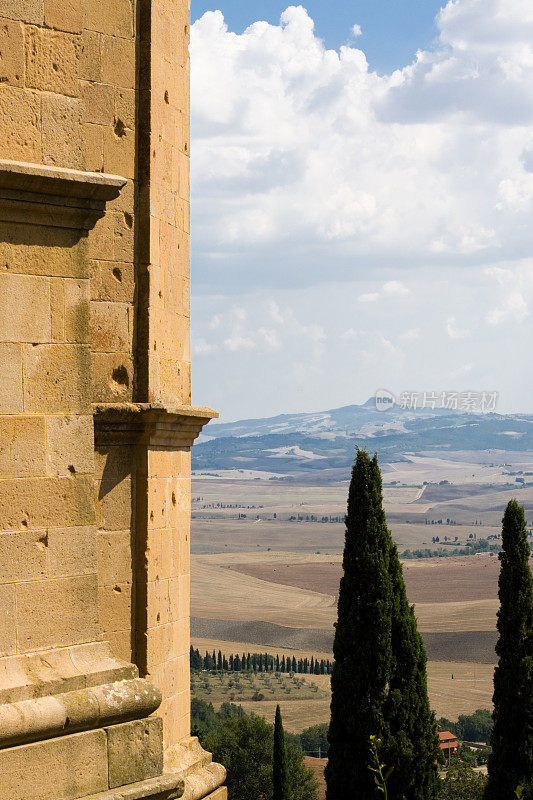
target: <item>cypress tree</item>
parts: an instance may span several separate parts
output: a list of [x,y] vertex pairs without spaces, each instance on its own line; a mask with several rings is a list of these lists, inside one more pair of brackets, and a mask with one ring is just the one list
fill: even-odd
[[528,798],[533,797],[533,579],[528,561],[530,554],[523,508],[514,498],[508,503],[502,522],[502,551],[499,555],[500,562],[499,591],[500,608],[498,614],[497,628],[499,636],[496,649],[499,660],[494,675],[493,715],[494,725],[491,741],[492,751],[488,764],[488,782],[485,794],[486,800],[510,800],[515,798],[515,790],[522,784]]
[[289,800],[289,790],[287,766],[287,756],[280,708],[277,704],[275,716],[274,735],[273,768],[273,800]]
[[220,671],[223,669],[223,663],[221,650],[218,651],[217,662],[217,670]]
[[359,450],[352,470],[347,509],[343,569],[338,598],[338,615],[333,646],[334,660],[331,681],[332,691],[328,762],[325,772],[327,787],[326,800],[375,800],[375,786],[372,773],[368,769],[370,735],[383,736],[386,730],[383,711],[391,662],[391,625],[392,591],[389,569],[389,534],[382,520],[380,487],[376,480],[377,458],[372,462],[367,452]]
[[418,631],[413,607],[408,604],[402,568],[396,548],[391,539],[389,573],[391,577],[393,600],[391,634],[392,656],[388,696],[383,710],[387,727],[383,750],[380,755],[384,763],[395,766],[388,780],[390,797],[404,797],[408,800],[434,800],[438,795],[440,781],[437,771],[437,760],[440,752],[435,716],[430,708],[427,690],[426,653],[422,638]]
[[292,672],[296,673],[297,669],[297,664],[295,656],[293,656],[292,659]]

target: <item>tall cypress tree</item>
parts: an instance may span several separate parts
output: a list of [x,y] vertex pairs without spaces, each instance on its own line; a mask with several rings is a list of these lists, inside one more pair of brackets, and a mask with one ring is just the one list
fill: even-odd
[[499,556],[501,563],[499,582],[499,594],[500,606],[497,625],[499,635],[496,650],[499,659],[494,676],[492,753],[488,765],[488,782],[485,794],[486,800],[510,800],[515,797],[515,790],[521,784],[530,798],[533,794],[533,579],[528,561],[530,553],[523,507],[514,499],[508,503],[502,522],[502,551]]
[[279,703],[276,708],[275,716],[274,735],[273,768],[273,800],[289,800],[289,787],[287,765],[287,757],[284,732]]
[[384,736],[385,730],[383,711],[391,662],[391,620],[392,592],[389,562],[390,549],[387,530],[382,521],[380,488],[376,481],[376,471],[367,452],[359,450],[353,467],[348,499],[343,567],[344,573],[340,583],[337,621],[333,648],[334,662],[331,680],[332,691],[328,762],[325,772],[327,787],[327,800],[375,800],[374,778],[368,768],[370,735]]
[[387,730],[381,757],[385,763],[394,767],[389,779],[390,796],[410,800],[433,800],[438,797],[439,779],[437,769],[439,746],[435,716],[430,707],[427,689],[426,654],[422,638],[418,631],[413,607],[408,604],[402,568],[396,548],[391,538],[391,550],[389,564],[393,598],[391,633],[392,656],[388,695],[384,709]]

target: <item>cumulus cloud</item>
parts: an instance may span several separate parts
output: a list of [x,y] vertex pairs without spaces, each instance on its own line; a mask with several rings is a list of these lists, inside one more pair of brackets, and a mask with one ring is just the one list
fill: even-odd
[[330,278],[351,279],[365,269],[390,266],[392,255],[397,270],[418,264],[439,265],[445,257],[468,265],[503,258],[533,245],[533,184],[530,124],[533,120],[533,7],[528,0],[450,0],[437,17],[439,35],[434,51],[420,51],[412,64],[383,77],[370,70],[363,50],[347,45],[336,51],[326,50],[303,6],[288,6],[277,25],[257,21],[240,35],[229,30],[220,11],[207,12],[192,26],[193,170],[193,225],[198,282],[219,279],[244,285],[308,284]]
[[467,329],[458,327],[456,321],[454,317],[450,317],[446,323],[446,332],[449,337],[453,339],[467,339],[470,335],[470,331]]
[[240,35],[229,30],[220,11],[206,12],[192,27],[192,154],[193,328],[201,333],[192,345],[196,354],[195,391],[234,416],[257,416],[277,411],[326,408],[369,398],[378,386],[402,389],[494,387],[510,410],[530,402],[517,364],[526,363],[533,322],[533,224],[533,4],[528,0],[449,0],[436,18],[438,34],[431,49],[418,52],[414,61],[388,75],[379,75],[368,66],[358,28],[345,31],[351,45],[328,51],[303,6],[288,6],[277,25],[257,21]]

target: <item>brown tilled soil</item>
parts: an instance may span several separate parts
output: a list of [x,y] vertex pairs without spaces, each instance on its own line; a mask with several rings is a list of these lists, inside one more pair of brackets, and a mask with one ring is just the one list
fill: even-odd
[[319,800],[324,800],[326,793],[326,787],[324,775],[324,770],[327,763],[327,759],[307,756],[304,757],[305,764],[314,774],[318,784],[318,796]]
[[[409,600],[414,603],[461,602],[475,600],[496,599],[498,589],[499,561],[496,556],[479,556],[436,558],[404,562],[403,566]],[[270,582],[303,588],[337,597],[342,568],[339,562],[286,564],[232,564],[229,568]]]

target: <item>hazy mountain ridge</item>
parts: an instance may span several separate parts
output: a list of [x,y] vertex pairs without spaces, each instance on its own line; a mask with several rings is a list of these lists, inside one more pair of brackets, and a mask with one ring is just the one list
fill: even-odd
[[437,450],[462,450],[533,451],[533,415],[479,414],[426,409],[417,411],[398,409],[382,412],[377,411],[372,400],[360,406],[354,405],[323,412],[297,414],[211,425],[207,428],[205,440],[193,448],[193,466],[194,470],[251,469],[287,474],[315,473],[319,471],[345,471],[352,463],[356,444],[377,452],[386,460],[402,460],[403,454]]

